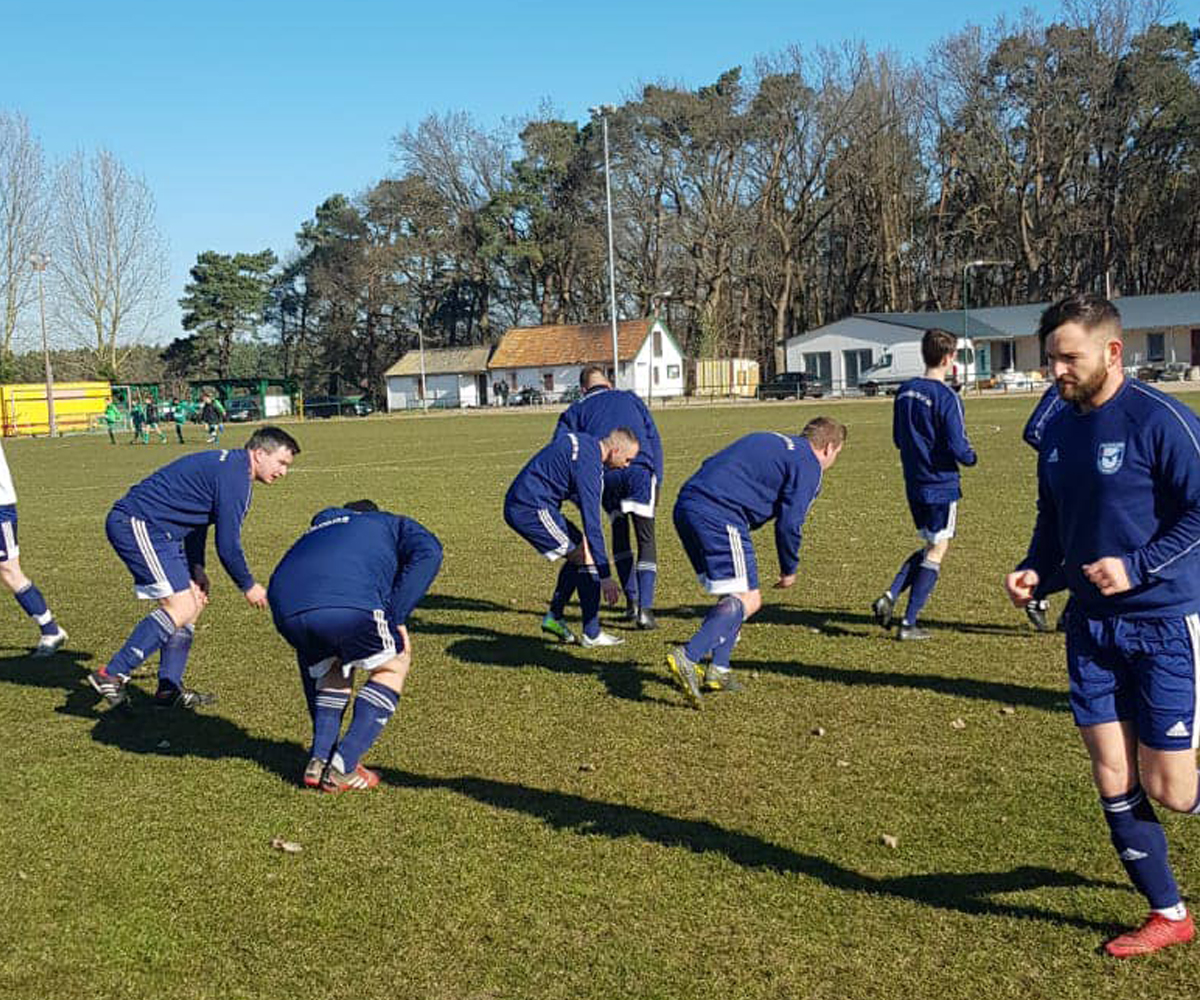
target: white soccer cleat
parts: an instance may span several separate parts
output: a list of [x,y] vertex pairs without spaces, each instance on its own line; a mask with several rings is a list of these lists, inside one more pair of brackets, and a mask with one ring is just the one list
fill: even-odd
[[585,648],[597,647],[618,646],[624,644],[625,640],[615,635],[602,631],[595,637],[591,638],[583,634],[579,643]]
[[68,638],[67,632],[60,627],[56,633],[49,635],[42,635],[31,655],[36,658],[43,658],[51,656],[63,646]]

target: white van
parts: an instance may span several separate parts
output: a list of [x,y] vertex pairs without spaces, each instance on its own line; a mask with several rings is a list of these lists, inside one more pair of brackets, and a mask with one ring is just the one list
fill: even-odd
[[[921,344],[919,340],[896,343],[886,348],[880,360],[860,374],[858,385],[866,395],[876,395],[880,390],[893,395],[902,383],[924,374],[925,364],[921,354]],[[957,388],[976,381],[975,353],[971,341],[965,338],[958,338],[956,348],[956,358],[947,374],[947,383]]]

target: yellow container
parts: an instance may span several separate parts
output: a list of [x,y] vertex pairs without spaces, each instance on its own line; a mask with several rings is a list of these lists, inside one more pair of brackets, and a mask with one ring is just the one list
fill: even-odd
[[723,396],[756,397],[759,380],[759,364],[752,359],[734,358],[732,359],[700,359],[695,362],[695,384],[694,393],[698,396]]
[[[54,399],[57,430],[60,434],[91,430],[103,414],[112,394],[109,382],[60,382],[54,384]],[[46,386],[41,384],[0,384],[0,420],[5,438],[20,435],[45,435],[49,432]]]

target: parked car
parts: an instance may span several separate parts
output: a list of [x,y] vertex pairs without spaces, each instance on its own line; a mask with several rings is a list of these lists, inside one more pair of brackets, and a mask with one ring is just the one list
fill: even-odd
[[531,386],[527,386],[512,394],[509,399],[509,405],[514,406],[541,405],[545,402],[545,396],[542,390]]
[[801,399],[807,396],[819,397],[824,394],[824,386],[810,374],[806,372],[782,372],[777,374],[768,381],[758,386],[758,399]]
[[[889,395],[898,391],[900,385],[912,378],[921,376],[925,370],[920,340],[898,342],[887,348],[879,360],[860,374],[859,387],[866,395],[873,396],[882,391]],[[975,354],[972,341],[958,337],[955,359],[946,375],[946,383],[957,392],[965,384],[973,383],[976,379]]]
[[1126,366],[1125,374],[1132,374],[1142,381],[1181,381],[1185,379],[1190,366],[1187,362],[1172,361],[1174,362],[1156,361],[1140,365],[1132,366]]
[[375,411],[370,402],[364,399],[353,399],[348,397],[332,396],[313,396],[305,398],[303,406],[305,416],[312,418],[327,418],[335,416],[366,416]]
[[262,414],[258,399],[248,396],[242,396],[230,400],[226,408],[226,419],[230,422],[241,422],[254,421],[262,419]]

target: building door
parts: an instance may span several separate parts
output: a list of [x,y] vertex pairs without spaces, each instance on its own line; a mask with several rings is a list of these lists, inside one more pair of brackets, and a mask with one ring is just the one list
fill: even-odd
[[843,351],[843,360],[845,387],[852,388],[858,385],[861,372],[872,365],[872,353],[871,348],[865,349],[851,349]]
[[1194,366],[1200,366],[1200,329],[1191,329],[1191,359],[1190,363]]

